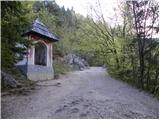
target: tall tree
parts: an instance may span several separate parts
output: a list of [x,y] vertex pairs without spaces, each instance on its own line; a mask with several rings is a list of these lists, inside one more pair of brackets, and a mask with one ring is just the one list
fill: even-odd
[[27,54],[27,46],[28,48],[30,43],[22,37],[21,38],[21,34],[24,30],[29,24],[29,21],[27,15],[28,11],[22,3],[17,1],[2,1],[1,4],[2,9],[1,12],[1,33],[1,40],[2,46],[1,44],[2,50],[1,59],[2,64],[2,68],[7,68],[5,69],[12,67],[18,60],[22,59],[24,54]]
[[155,31],[157,32],[159,28],[158,28],[157,24],[156,26],[154,25],[158,23],[156,23],[158,18],[158,13],[157,15],[158,9],[158,4],[153,4],[152,1],[127,1],[130,2],[130,7],[133,12],[134,26],[136,33],[136,37],[138,44],[138,49],[140,65],[140,82],[139,84],[142,89],[144,88],[144,77],[145,65],[145,61],[144,56],[145,46],[147,39],[152,39],[153,33],[153,31]]

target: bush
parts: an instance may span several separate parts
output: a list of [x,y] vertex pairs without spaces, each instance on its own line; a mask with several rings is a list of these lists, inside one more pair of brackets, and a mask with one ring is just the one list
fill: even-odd
[[63,75],[70,71],[71,71],[71,67],[69,65],[62,63],[55,63],[53,64],[54,70],[54,76],[55,78],[59,78],[60,75]]

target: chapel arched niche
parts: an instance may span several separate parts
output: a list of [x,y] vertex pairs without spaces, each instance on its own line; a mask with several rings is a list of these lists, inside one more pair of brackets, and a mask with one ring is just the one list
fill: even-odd
[[44,43],[40,42],[38,42],[37,44],[36,42],[35,49],[35,60],[34,58],[35,65],[41,65],[46,66],[47,64],[47,47]]

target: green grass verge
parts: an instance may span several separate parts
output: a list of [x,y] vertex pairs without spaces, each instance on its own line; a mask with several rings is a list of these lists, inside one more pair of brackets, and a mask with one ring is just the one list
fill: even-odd
[[53,63],[54,71],[54,75],[55,79],[59,78],[60,75],[63,75],[70,71],[72,71],[72,69],[69,65],[62,63],[55,63],[54,65]]

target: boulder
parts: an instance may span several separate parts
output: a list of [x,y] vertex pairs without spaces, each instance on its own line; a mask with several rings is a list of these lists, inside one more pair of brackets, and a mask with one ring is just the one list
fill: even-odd
[[65,64],[66,63],[70,65],[77,70],[83,70],[89,67],[89,64],[86,62],[88,61],[86,61],[78,55],[74,54],[68,54],[68,55],[64,57]]
[[2,71],[1,72],[1,79],[2,85],[3,87],[16,88],[21,86],[20,83],[19,83],[10,75]]

